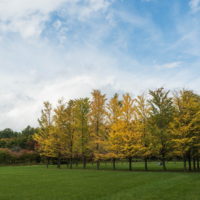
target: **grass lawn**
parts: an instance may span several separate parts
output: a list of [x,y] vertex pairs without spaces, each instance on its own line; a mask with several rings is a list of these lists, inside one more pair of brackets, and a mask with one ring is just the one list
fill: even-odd
[[13,167],[0,167],[0,200],[200,200],[200,173],[167,172],[138,172],[118,171],[98,170],[100,171],[92,170],[86,170],[76,169],[72,170],[63,168],[59,170],[52,166],[48,169],[43,166],[17,166]]

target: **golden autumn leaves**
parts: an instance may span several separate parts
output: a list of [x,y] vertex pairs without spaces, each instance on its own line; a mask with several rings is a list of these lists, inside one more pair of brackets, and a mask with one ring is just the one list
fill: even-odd
[[133,158],[139,158],[145,160],[145,169],[148,170],[147,160],[153,156],[162,160],[163,169],[166,169],[165,162],[166,158],[180,157],[184,159],[186,169],[186,161],[187,159],[191,170],[191,158],[196,168],[199,168],[200,140],[200,96],[190,91],[183,90],[172,96],[162,88],[159,89],[149,92],[148,99],[143,95],[133,98],[127,92],[121,99],[117,93],[112,98],[107,100],[105,95],[98,90],[93,90],[91,99],[86,98],[71,100],[68,102],[59,101],[57,106],[54,110],[49,102],[45,102],[41,117],[39,120],[40,128],[34,137],[38,144],[38,149],[41,154],[46,157],[53,157],[58,159],[58,168],[62,159],[68,159],[71,168],[74,159],[83,161],[83,167],[86,168],[86,160],[95,160],[97,164],[97,169],[99,169],[101,160],[112,159],[113,163],[113,169],[115,169],[115,159],[126,158],[129,160],[129,170],[133,169],[131,164]]

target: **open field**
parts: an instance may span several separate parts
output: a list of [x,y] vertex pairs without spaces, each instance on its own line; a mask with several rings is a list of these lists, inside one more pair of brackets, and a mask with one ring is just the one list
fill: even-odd
[[84,170],[78,169],[70,170],[63,166],[63,168],[59,170],[52,166],[48,169],[43,166],[20,166],[16,167],[0,167],[0,199],[3,200],[77,200],[153,200],[200,200],[200,173],[167,172],[134,172],[99,170],[100,171],[92,170]]

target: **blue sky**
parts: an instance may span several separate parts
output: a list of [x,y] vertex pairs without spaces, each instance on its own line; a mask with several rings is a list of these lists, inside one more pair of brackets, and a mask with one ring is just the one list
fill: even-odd
[[200,4],[200,0],[41,0],[0,0],[0,111],[0,129],[8,127],[18,130],[29,124],[37,127],[37,120],[39,116],[43,101],[48,100],[55,104],[60,97],[67,99],[88,96],[93,88],[100,89],[109,96],[116,92],[129,92],[134,96],[155,88],[163,86],[172,90],[186,88],[200,92]]

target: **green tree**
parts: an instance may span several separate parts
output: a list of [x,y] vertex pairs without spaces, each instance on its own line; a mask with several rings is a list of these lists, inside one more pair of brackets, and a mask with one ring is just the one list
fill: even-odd
[[76,136],[75,138],[76,131],[75,133],[76,128],[75,107],[75,102],[74,100],[70,100],[68,103],[66,110],[66,119],[67,135],[67,143],[68,155],[70,162],[70,169],[72,169],[73,159],[76,152],[75,146],[75,142]]
[[188,160],[189,168],[190,172],[192,167],[191,162],[192,157],[193,159],[193,168],[196,169],[196,160],[197,162],[197,167],[199,170],[199,155],[200,133],[200,98],[198,95],[191,91],[187,90],[183,90],[175,94],[174,98],[175,112],[173,123],[171,125],[173,135],[174,139],[173,139],[175,150],[175,155],[181,156],[183,158],[184,162],[184,170],[186,170],[186,160]]
[[83,168],[86,168],[86,160],[89,155],[90,151],[89,150],[89,140],[90,142],[89,125],[88,119],[89,111],[89,104],[90,106],[89,99],[87,98],[80,98],[82,99],[75,100],[75,111],[74,109],[75,115],[75,147],[77,154],[81,156],[83,164]]
[[11,129],[9,128],[7,128],[1,131],[0,132],[0,138],[9,138],[16,137],[20,134],[16,132],[15,132]]
[[138,130],[140,134],[141,138],[142,146],[141,151],[141,155],[144,159],[145,163],[145,170],[148,170],[147,162],[148,158],[151,154],[151,147],[150,142],[151,140],[150,133],[148,125],[148,122],[150,114],[150,107],[144,95],[143,95],[136,97],[136,103],[135,107],[136,113],[136,118]]
[[149,101],[151,107],[149,124],[151,129],[152,138],[152,142],[155,149],[160,157],[162,161],[163,169],[166,170],[166,165],[165,163],[168,153],[172,151],[171,139],[170,124],[172,121],[174,112],[173,101],[171,97],[169,97],[169,91],[166,91],[162,88],[160,88],[154,91],[151,90],[149,91],[151,98]]

